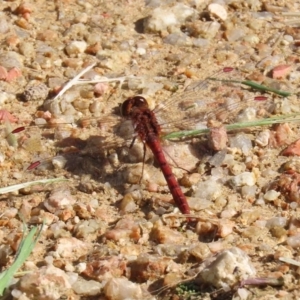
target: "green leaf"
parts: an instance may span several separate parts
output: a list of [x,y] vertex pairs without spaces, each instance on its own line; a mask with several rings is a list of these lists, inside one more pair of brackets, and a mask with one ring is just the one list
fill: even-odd
[[[15,274],[18,270],[23,264],[29,256],[36,244],[39,238],[44,225],[44,223],[40,228],[38,231],[38,227],[33,227],[25,238],[23,237],[18,249],[15,260],[14,261],[10,268],[6,270],[0,274],[0,296],[3,296],[3,294],[5,290],[9,285],[11,281]],[[27,226],[23,226],[25,227],[24,233],[25,231]]]

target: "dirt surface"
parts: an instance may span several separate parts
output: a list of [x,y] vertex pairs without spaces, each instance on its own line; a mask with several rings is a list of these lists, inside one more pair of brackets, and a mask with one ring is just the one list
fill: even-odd
[[[1,40],[0,70],[2,138],[0,144],[1,187],[43,179],[64,178],[55,184],[37,184],[9,193],[1,194],[0,241],[1,270],[9,268],[15,256],[22,237],[24,221],[30,228],[44,223],[42,234],[32,253],[6,292],[6,299],[219,299],[299,299],[300,198],[299,193],[299,127],[297,123],[299,104],[299,1],[167,1],[71,1],[1,1],[0,36]],[[121,119],[119,107],[122,102],[133,95],[143,95],[157,115],[163,134],[184,130],[212,128],[206,131],[163,143],[166,154],[191,209],[190,223],[175,205],[159,166],[149,149],[144,153],[143,142],[136,140],[131,148],[133,133],[132,123]],[[258,90],[238,83],[208,80],[208,77],[230,80],[251,80],[280,91],[289,91],[288,95]],[[250,122],[268,119],[270,125],[250,127]],[[77,74],[92,65],[81,77],[85,82],[73,81]],[[245,123],[242,129],[221,127],[228,124]],[[56,97],[70,80],[74,85]],[[275,125],[270,124],[270,118],[278,118]],[[281,121],[287,115],[289,122]]]

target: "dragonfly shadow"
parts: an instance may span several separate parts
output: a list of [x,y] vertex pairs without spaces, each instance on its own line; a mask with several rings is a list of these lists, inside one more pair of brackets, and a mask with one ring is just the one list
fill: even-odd
[[[93,187],[96,191],[98,186],[108,183],[121,194],[124,193],[124,180],[122,170],[125,164],[114,164],[111,158],[113,152],[101,149],[101,137],[97,136],[91,136],[85,140],[78,138],[74,138],[70,137],[63,139],[56,143],[56,145],[60,150],[56,156],[62,156],[64,161],[64,169],[72,174],[86,179],[87,177],[91,179],[88,186],[80,186],[84,191],[91,192]],[[94,184],[90,184],[92,180]]]
[[[89,136],[86,140],[70,137],[57,141],[56,146],[60,149],[58,156],[63,156],[65,163],[64,169],[74,175],[84,178],[91,178],[86,182],[80,185],[80,189],[85,192],[89,193],[99,189],[100,186],[107,183],[120,194],[123,196],[126,191],[127,176],[129,167],[136,165],[136,162],[130,162],[129,158],[130,154],[125,157],[119,154],[125,149],[124,146],[110,150],[105,147],[101,148],[102,142],[105,142],[105,139],[98,136]],[[182,165],[181,159],[176,159],[171,152],[166,149],[165,154],[171,157],[170,161],[173,168],[181,168],[188,172],[193,172],[197,166],[197,162],[210,154],[205,146],[205,140],[192,143],[184,149],[188,149],[191,163],[189,168],[186,164]],[[160,171],[159,163],[151,156],[147,156],[145,164],[153,165]],[[148,212],[152,209],[148,207],[152,201],[145,201],[149,204],[143,208]],[[111,158],[113,156],[117,157],[117,162],[115,165]],[[180,148],[179,143],[171,143]],[[135,149],[126,149],[129,153]],[[151,154],[150,149],[147,149],[147,154]],[[185,141],[180,144],[188,144]],[[143,176],[142,170],[140,176]]]

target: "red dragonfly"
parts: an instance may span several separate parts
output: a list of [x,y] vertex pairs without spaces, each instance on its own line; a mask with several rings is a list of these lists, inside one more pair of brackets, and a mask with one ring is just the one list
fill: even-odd
[[[144,143],[144,159],[145,161],[146,146],[150,148],[160,166],[174,200],[180,211],[184,214],[190,214],[190,209],[185,196],[166,159],[160,141],[163,134],[181,130],[203,128],[208,121],[217,124],[222,124],[226,122],[233,122],[240,112],[244,112],[247,107],[251,109],[256,106],[262,106],[260,101],[246,101],[245,94],[240,92],[240,88],[235,85],[224,88],[224,84],[217,85],[208,81],[201,81],[189,87],[182,93],[174,97],[169,98],[153,110],[150,109],[147,102],[144,97],[138,96],[130,97],[123,103],[121,111],[123,116],[127,119],[131,120],[135,134],[130,145],[132,146],[137,137]],[[121,121],[119,116],[114,116],[110,115],[111,116],[99,118],[98,123],[105,131],[110,130],[113,124],[117,124]],[[97,147],[105,149],[122,145],[119,138],[114,137],[110,139],[105,139]],[[39,161],[32,164],[29,169],[35,168],[41,162]],[[82,119],[80,123],[85,123],[87,119]],[[17,128],[14,132],[18,132],[22,130]]]
[[[143,97],[139,96],[135,96],[127,99],[122,106],[122,115],[128,119],[132,120],[135,131],[138,135],[141,141],[150,148],[155,157],[159,163],[161,169],[165,178],[171,193],[176,204],[180,210],[184,214],[190,214],[190,209],[185,196],[182,191],[166,159],[160,143],[159,137],[161,134],[161,129],[159,124],[153,111],[149,109],[148,103]],[[144,147],[144,156],[147,149]]]

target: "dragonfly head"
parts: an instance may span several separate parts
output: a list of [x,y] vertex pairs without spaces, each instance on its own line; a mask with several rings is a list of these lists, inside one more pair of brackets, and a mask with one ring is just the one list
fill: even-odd
[[131,97],[124,101],[121,107],[121,115],[124,117],[130,117],[134,111],[148,109],[148,104],[145,98],[140,96],[133,96],[135,97]]

